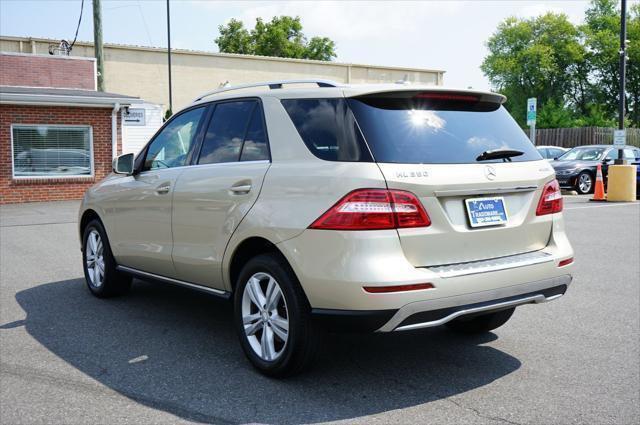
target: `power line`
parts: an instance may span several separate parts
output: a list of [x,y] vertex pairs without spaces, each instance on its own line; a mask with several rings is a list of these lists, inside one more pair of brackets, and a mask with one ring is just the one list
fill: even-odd
[[70,50],[72,49],[77,39],[78,34],[82,19],[83,12],[84,0],[81,0],[81,6],[80,13],[76,30],[74,38],[72,43],[70,44],[69,49]]

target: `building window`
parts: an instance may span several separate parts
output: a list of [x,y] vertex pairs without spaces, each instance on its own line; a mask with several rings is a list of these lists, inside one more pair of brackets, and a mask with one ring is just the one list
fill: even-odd
[[12,134],[13,177],[74,177],[89,176],[93,175],[92,146],[92,129],[88,126],[34,125],[12,125]]

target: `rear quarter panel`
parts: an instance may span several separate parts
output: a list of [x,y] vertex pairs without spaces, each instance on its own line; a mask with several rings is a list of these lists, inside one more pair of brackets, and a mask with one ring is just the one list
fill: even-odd
[[251,237],[262,237],[276,244],[299,235],[314,221],[350,191],[360,188],[386,188],[385,180],[378,166],[374,163],[335,162],[318,159],[308,150],[279,100],[275,98],[265,97],[263,101],[271,152],[272,164],[267,173],[258,199],[232,236],[225,251],[223,266],[223,278],[227,291],[232,287],[229,278],[229,266],[234,252],[241,242]]

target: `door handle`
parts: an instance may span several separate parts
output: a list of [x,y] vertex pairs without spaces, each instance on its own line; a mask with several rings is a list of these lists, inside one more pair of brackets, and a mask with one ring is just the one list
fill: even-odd
[[170,189],[170,184],[163,184],[165,185],[158,186],[156,189],[156,193],[159,194],[165,194],[169,193]]
[[251,190],[252,186],[250,184],[247,184],[243,185],[231,186],[230,191],[234,194],[245,194],[249,192]]

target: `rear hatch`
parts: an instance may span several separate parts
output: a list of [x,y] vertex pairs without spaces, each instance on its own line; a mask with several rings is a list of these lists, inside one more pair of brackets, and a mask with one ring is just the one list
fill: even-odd
[[387,182],[388,188],[409,191],[419,197],[431,220],[430,227],[398,229],[404,253],[414,266],[431,266],[489,259],[539,250],[548,244],[552,228],[552,215],[536,216],[536,210],[544,184],[552,179],[553,171],[501,104],[504,98],[498,95],[439,91],[392,91],[348,98],[348,102],[367,143]]

